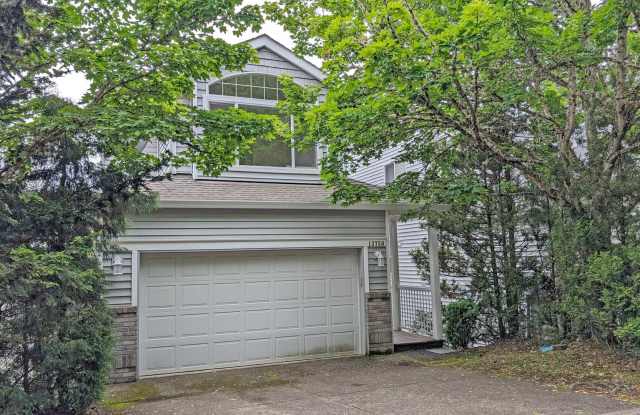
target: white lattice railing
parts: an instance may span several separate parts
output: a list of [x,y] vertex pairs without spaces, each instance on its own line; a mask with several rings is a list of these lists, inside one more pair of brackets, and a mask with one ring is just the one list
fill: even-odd
[[418,287],[402,286],[399,288],[400,294],[400,321],[401,329],[429,336],[433,336],[432,302],[431,287]]

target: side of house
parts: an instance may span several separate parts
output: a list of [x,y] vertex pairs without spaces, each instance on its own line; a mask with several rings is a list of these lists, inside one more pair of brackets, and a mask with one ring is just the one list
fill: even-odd
[[[426,228],[426,224],[416,219],[410,219],[405,221],[398,221],[397,228],[399,277],[401,286],[408,287],[423,287],[429,283],[427,270],[419,270],[413,255],[414,251],[421,249],[423,242],[428,242],[428,232]],[[402,173],[409,172],[419,172],[421,167],[419,163],[409,164],[395,160],[401,155],[401,147],[394,147],[384,151],[381,157],[360,168],[352,177],[353,179],[377,186],[383,186],[391,182]],[[467,277],[454,276],[443,273],[441,278],[451,284],[455,284],[463,289],[469,286],[471,280]],[[452,300],[443,297],[444,304]]]

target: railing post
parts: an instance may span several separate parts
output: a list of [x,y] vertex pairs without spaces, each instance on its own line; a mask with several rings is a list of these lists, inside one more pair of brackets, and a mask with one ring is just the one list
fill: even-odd
[[439,235],[438,230],[430,226],[429,225],[428,230],[429,258],[430,270],[430,279],[432,302],[433,336],[437,340],[443,339],[442,311],[440,287],[439,240]]
[[401,330],[401,320],[400,313],[401,313],[399,269],[398,245],[397,232],[397,225],[399,216],[387,213],[386,217],[387,223],[387,229],[388,241],[387,246],[388,266],[387,270],[389,278],[389,286],[391,293],[392,315],[392,329],[395,331]]

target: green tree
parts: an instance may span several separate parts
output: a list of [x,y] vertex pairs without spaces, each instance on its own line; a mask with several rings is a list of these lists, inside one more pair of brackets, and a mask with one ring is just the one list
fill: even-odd
[[[454,164],[463,154],[486,157],[490,163],[511,170],[551,204],[552,236],[547,250],[553,257],[555,287],[562,303],[557,315],[563,329],[577,335],[595,334],[590,322],[581,318],[592,308],[601,308],[601,298],[581,307],[570,300],[581,293],[592,256],[623,246],[637,246],[637,210],[640,192],[638,156],[640,148],[638,116],[640,79],[639,51],[640,2],[627,0],[584,1],[580,0],[532,2],[525,0],[494,1],[352,0],[329,2],[322,0],[282,0],[267,5],[267,9],[293,33],[299,51],[323,57],[328,93],[322,105],[296,115],[308,124],[308,134],[329,144],[329,154],[323,165],[323,176],[335,189],[334,198],[349,203],[362,199],[401,198],[426,206],[436,203],[458,204],[475,196],[480,177],[460,175]],[[382,190],[372,190],[348,181],[348,177],[360,166],[381,155],[384,149],[396,146],[404,150],[399,161],[422,163],[422,172],[403,175],[399,182]],[[619,317],[611,326],[624,326],[626,317]],[[615,328],[603,337],[615,342]],[[429,219],[427,209],[416,214]]]
[[[478,324],[479,335],[486,341],[533,334],[530,309],[537,306],[541,300],[547,302],[556,300],[552,275],[552,261],[547,252],[549,236],[548,209],[541,199],[522,178],[514,175],[513,170],[504,165],[492,164],[485,158],[467,154],[455,163],[458,175],[478,178],[478,186],[475,197],[462,199],[458,204],[450,204],[446,212],[439,215],[429,215],[431,220],[436,220],[440,229],[440,259],[442,272],[448,277],[467,277],[470,282],[468,286],[459,286],[443,280],[441,288],[444,296],[451,298],[465,297],[477,301],[479,317]],[[412,253],[423,278],[429,280],[429,243],[425,240],[420,248]]]
[[[47,1],[27,0],[1,3],[0,8],[1,29],[0,58],[0,413],[79,413],[100,395],[108,370],[112,340],[110,314],[101,295],[105,283],[95,252],[113,249],[113,240],[123,229],[127,211],[147,207],[153,203],[145,188],[146,181],[165,179],[166,166],[193,163],[209,174],[219,173],[235,161],[259,137],[274,137],[283,127],[273,117],[254,115],[239,110],[203,111],[189,105],[195,80],[220,75],[222,68],[237,70],[257,57],[248,44],[230,45],[215,35],[218,31],[238,33],[261,26],[262,18],[257,6],[242,6],[240,0],[137,0],[124,2],[107,0]],[[78,104],[58,98],[50,90],[56,76],[76,71],[83,73],[91,85]],[[187,150],[177,155],[167,151],[155,156],[140,152],[141,144],[149,141],[182,143]]]

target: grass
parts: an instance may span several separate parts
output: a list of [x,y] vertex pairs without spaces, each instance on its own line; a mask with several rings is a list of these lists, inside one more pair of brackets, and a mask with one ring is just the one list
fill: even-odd
[[126,388],[115,392],[107,393],[101,402],[101,406],[106,409],[113,411],[120,411],[128,408],[137,402],[154,399],[160,395],[160,392],[157,386],[151,383],[137,382]]
[[518,343],[507,343],[437,359],[421,359],[420,363],[426,366],[454,367],[487,372],[499,377],[509,377],[530,380],[561,390],[566,390],[603,395],[630,402],[640,404],[640,362],[636,359],[622,355],[608,348],[592,343],[576,343],[568,344],[566,349],[542,353],[533,345]]
[[285,379],[272,370],[257,369],[253,371],[245,371],[241,373],[231,371],[227,372],[223,371],[162,378],[141,380],[135,383],[114,385],[108,389],[100,403],[101,408],[112,413],[118,413],[140,402],[147,401],[154,401],[201,394],[224,390],[240,393],[255,389],[284,385],[292,383],[292,379]]

